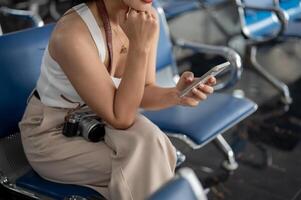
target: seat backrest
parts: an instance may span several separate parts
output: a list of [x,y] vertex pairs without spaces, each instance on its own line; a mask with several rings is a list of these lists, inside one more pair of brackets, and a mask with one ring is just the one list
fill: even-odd
[[21,118],[25,108],[27,98],[35,86],[37,80],[40,72],[40,67],[43,53],[45,49],[54,26],[53,24],[41,27],[4,35],[0,37],[0,67],[1,71],[0,80],[0,110],[1,114],[0,119],[0,138],[10,135],[18,130],[18,123]]
[[[35,28],[0,36],[0,65],[1,69],[0,82],[0,109],[1,113],[0,120],[0,138],[4,137],[18,131],[18,122],[20,121],[25,108],[27,99],[34,87],[40,73],[40,67],[44,50],[48,43],[49,38],[54,27],[54,23],[40,28]],[[172,80],[168,81],[166,70],[170,74],[176,71],[172,51],[172,44],[169,35],[166,21],[164,16],[163,9],[160,8],[157,2],[154,2],[154,6],[158,11],[160,18],[160,37],[158,45],[157,60],[156,66],[159,73],[164,71],[161,79],[159,75],[158,81],[163,80],[163,82],[171,82]],[[165,83],[162,85],[170,85],[171,83],[167,84]]]
[[148,200],[184,200],[182,199],[189,200],[207,200],[206,194],[205,193],[203,189],[194,172],[189,168],[181,168],[177,173],[178,175],[174,178],[161,187],[161,188],[151,195]]
[[279,3],[280,1],[280,6],[284,11],[288,11],[289,13],[287,14],[291,15],[295,13],[296,11],[294,10],[298,9],[298,14],[300,14],[301,2],[300,0],[280,0]]
[[149,200],[184,200],[182,199],[189,200],[197,200],[197,199],[189,183],[185,178],[180,177],[175,179],[174,179],[154,194]]
[[164,87],[171,87],[175,85],[174,77],[178,75],[178,73],[177,68],[174,56],[173,55],[173,47],[170,35],[169,30],[164,11],[160,4],[159,5],[158,1],[153,1],[153,6],[157,11],[159,15],[160,25],[160,35],[158,44],[156,69],[157,71],[156,76],[157,84]]
[[158,44],[157,55],[157,61],[156,68],[157,66],[157,71],[159,71],[167,67],[171,66],[175,67],[175,63],[172,51],[172,44],[169,32],[168,26],[163,9],[162,8],[157,1],[154,1],[153,4],[154,7],[157,11],[159,15],[160,23],[160,35]]

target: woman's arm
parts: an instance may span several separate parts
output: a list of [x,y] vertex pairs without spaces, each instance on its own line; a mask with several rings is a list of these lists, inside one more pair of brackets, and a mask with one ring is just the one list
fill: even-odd
[[[179,92],[183,89],[193,81],[193,73],[189,72],[185,72],[182,76],[176,87],[170,88],[163,88],[156,85],[156,62],[157,48],[159,37],[159,25],[158,30],[153,41],[150,53],[148,57],[147,66],[146,83],[143,98],[140,106],[145,109],[150,110],[157,110],[166,108],[177,105],[192,106],[196,106],[201,101],[207,98],[207,95],[213,92],[211,85],[214,85],[216,81],[215,78],[211,78],[207,84],[200,87],[188,96],[183,98],[179,98]],[[151,12],[158,22],[158,16],[154,8]]]
[[106,68],[99,58],[98,52],[94,43],[87,29],[83,23],[72,24],[72,26],[62,25],[58,25],[55,35],[51,40],[49,47],[50,53],[59,64],[69,79],[73,86],[84,101],[94,112],[115,128],[121,129],[125,129],[132,125],[135,119],[144,91],[145,80],[147,68],[147,55],[149,51],[149,43],[145,40],[151,37],[152,32],[156,25],[154,21],[146,17],[144,13],[139,13],[132,11],[126,23],[130,31],[130,46],[126,62],[126,66],[120,86],[116,89]]

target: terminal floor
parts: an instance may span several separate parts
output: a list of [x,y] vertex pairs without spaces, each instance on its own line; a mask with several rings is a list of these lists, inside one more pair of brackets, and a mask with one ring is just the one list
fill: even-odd
[[[221,182],[212,186],[209,195],[209,199],[214,200],[220,199],[227,200],[301,200],[301,194],[296,197],[297,193],[301,193],[301,147],[300,143],[301,135],[301,109],[300,105],[301,101],[301,78],[293,86],[298,89],[294,90],[295,101],[292,110],[287,114],[274,117],[272,116],[270,120],[275,120],[277,122],[268,124],[271,126],[264,127],[264,124],[259,121],[264,113],[271,108],[267,109],[265,105],[260,106],[256,114],[246,120],[239,126],[232,129],[225,134],[226,140],[233,145],[238,136],[245,143],[245,147],[240,149],[236,153],[239,165],[238,169],[231,174],[226,173],[220,166],[224,157],[212,142],[201,149],[192,152],[188,147],[177,141],[175,141],[183,152],[187,154],[187,161],[182,165],[193,168],[203,183],[207,185],[213,182]],[[274,131],[277,123],[287,131],[282,133],[288,135],[286,136]],[[265,153],[269,154],[270,159],[268,164],[263,163]],[[263,147],[266,151],[262,152],[259,147]],[[294,123],[290,123],[287,119],[291,119]]]

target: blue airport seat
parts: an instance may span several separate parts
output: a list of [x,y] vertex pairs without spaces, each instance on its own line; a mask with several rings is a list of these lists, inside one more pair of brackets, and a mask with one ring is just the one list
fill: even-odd
[[280,36],[301,36],[301,28],[300,24],[301,14],[301,4],[300,0],[280,0],[279,4],[274,2],[273,0],[236,0],[237,4],[239,8],[240,17],[243,31],[246,36],[254,40],[263,40],[273,38]]
[[288,24],[285,33],[288,37],[291,36],[301,37],[301,4],[300,0],[280,0],[280,5],[281,9],[285,12],[285,14],[288,18]]
[[257,60],[257,46],[269,45],[285,41],[291,37],[301,38],[301,4],[300,0],[281,0],[277,1],[271,0],[236,0],[236,5],[237,3],[240,19],[242,32],[248,40],[245,52],[248,59],[255,70],[256,70],[277,89],[282,93],[282,100],[285,105],[291,104],[292,100],[288,86],[283,82],[264,69]]
[[[15,186],[18,186],[17,192],[24,193],[24,189],[31,191],[30,193],[25,193],[44,199],[43,195],[47,197],[51,197],[55,199],[62,200],[66,197],[74,195],[86,197],[98,197],[98,199],[104,199],[100,194],[87,187],[54,183],[43,179],[37,174],[30,169],[29,165],[26,161],[18,131],[18,123],[21,119],[25,109],[27,99],[35,85],[40,73],[40,68],[43,53],[45,49],[54,26],[54,24],[41,27],[4,35],[0,37],[0,64],[1,68],[0,89],[1,93],[0,102],[0,109],[2,114],[0,117],[1,122],[0,127],[0,153],[5,155],[7,159],[7,163],[1,162],[0,165],[2,172],[9,180],[5,186],[13,190]],[[13,171],[11,163],[14,163]],[[13,155],[9,155],[10,151]],[[11,147],[11,144],[16,145]]]
[[[1,171],[0,175],[2,180],[8,177],[7,181],[1,183],[6,187],[14,191],[41,199],[46,196],[61,199],[66,195],[83,195],[86,197],[95,196],[95,192],[89,188],[80,186],[60,184],[44,180],[33,172],[26,160],[18,131],[18,122],[20,121],[26,105],[27,98],[34,87],[39,75],[42,56],[54,27],[54,23],[40,28],[35,28],[5,35],[0,37],[0,65],[1,69],[0,88],[1,95],[0,100],[1,121],[0,128],[0,153],[4,161],[0,163],[0,167]],[[194,120],[187,121],[183,120],[183,127],[178,126],[178,120],[168,124],[168,127],[178,127],[179,131],[183,130],[182,136],[185,136],[185,130],[188,130],[187,135],[195,143],[197,148],[215,138],[221,143],[225,144],[225,142],[220,134],[229,128],[233,126],[256,110],[257,105],[253,102],[244,98],[236,98],[230,95],[220,94],[213,94],[209,99],[193,110],[190,108],[183,108],[177,107],[155,113],[146,113],[152,120],[156,120],[155,115],[164,115],[169,120],[177,113],[177,120],[186,118],[193,114],[195,116]],[[157,79],[159,84],[163,86],[171,86],[173,79],[178,76],[172,52],[172,45],[167,30],[166,22],[163,14],[159,8],[161,30],[158,49],[157,64]],[[236,163],[231,149],[227,146],[222,146],[228,155],[229,165],[232,166],[232,170],[236,168]],[[161,118],[156,122],[159,127],[166,128],[165,121]],[[209,125],[210,130],[206,130],[206,124]],[[189,123],[193,129],[183,129],[189,127]],[[102,200],[100,193],[97,198]],[[153,6],[157,6],[156,1]],[[204,126],[197,125],[202,123]],[[74,194],[74,190],[78,191]]]
[[164,131],[170,133],[182,133],[191,139],[195,144],[200,145],[205,144],[209,141],[215,138],[217,134],[222,133],[246,117],[253,113],[255,108],[253,102],[247,99],[241,99],[227,94],[215,93],[208,97],[208,99],[195,108],[177,106],[158,111],[149,111],[144,113],[148,118],[156,124]]
[[184,200],[182,199],[189,200],[197,200],[188,182],[188,181],[183,178],[179,178],[179,179],[174,180],[167,185],[150,198],[150,200]]
[[[220,144],[222,149],[228,157],[227,158],[228,160],[224,162],[224,167],[230,170],[234,170],[237,166],[232,149],[230,147],[221,135],[223,133],[228,129],[232,127],[257,110],[257,105],[252,101],[246,98],[238,98],[228,94],[224,94],[214,93],[205,101],[199,104],[199,106],[193,108],[178,106],[158,111],[144,111],[143,114],[151,120],[170,136],[181,139],[188,144],[191,148],[196,149],[200,148],[210,141],[214,139]],[[156,65],[157,67],[157,84],[163,87],[172,87],[176,85],[174,80],[178,80],[179,76],[172,52],[172,45],[166,20],[163,12],[158,12],[160,17],[160,34]],[[198,45],[197,43],[191,44],[183,40],[178,39],[178,47],[186,48],[194,50],[199,50],[204,53],[208,50],[211,53],[215,52],[220,53],[221,50],[217,51],[216,47],[207,45],[207,46]],[[223,47],[221,52],[228,52],[224,54],[230,55],[232,56],[227,57],[233,66],[232,70],[235,74],[239,73],[239,67],[240,59],[236,53],[225,47]],[[229,77],[234,80],[237,76],[233,76]],[[158,6],[156,2],[154,2],[155,6]]]
[[64,198],[74,196],[86,197],[95,198],[101,199],[103,197],[100,197],[99,193],[87,187],[77,186],[79,185],[64,184],[56,183],[49,181],[46,180],[40,177],[37,173],[32,170],[31,170],[17,180],[16,184],[18,187],[27,189],[33,191],[38,192],[38,193],[54,199],[59,199],[64,200]]
[[202,200],[207,200],[206,193],[194,172],[189,168],[182,168],[177,171],[177,176],[168,182],[149,197],[148,200]]

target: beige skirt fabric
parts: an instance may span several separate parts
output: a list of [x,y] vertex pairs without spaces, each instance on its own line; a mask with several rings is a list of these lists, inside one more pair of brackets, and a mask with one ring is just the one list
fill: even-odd
[[22,120],[19,124],[24,150],[28,160],[35,171],[44,178],[51,181],[62,183],[82,185],[90,187],[94,189],[109,199],[118,200],[140,200],[144,199],[161,186],[173,176],[176,163],[176,156],[175,149],[166,135],[154,124],[142,115],[138,114],[135,122],[132,127],[126,130],[118,130],[108,126],[106,128],[105,140],[97,143],[88,142],[83,137],[75,137],[67,138],[62,133],[62,128],[67,109],[49,107],[42,104],[34,95],[30,100],[28,104]]

